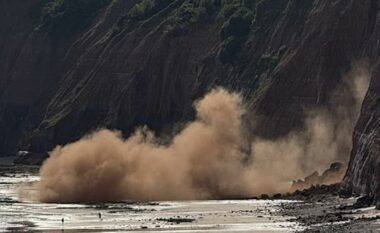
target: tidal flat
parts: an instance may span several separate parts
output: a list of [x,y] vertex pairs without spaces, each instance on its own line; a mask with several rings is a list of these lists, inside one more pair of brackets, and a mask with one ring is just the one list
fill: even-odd
[[377,213],[373,208],[369,208],[357,210],[342,210],[339,206],[349,206],[356,200],[352,199],[340,199],[336,197],[324,197],[320,200],[316,199],[310,200],[260,200],[256,199],[246,200],[221,200],[187,201],[139,202],[128,201],[115,203],[50,204],[29,200],[25,198],[20,198],[19,189],[26,186],[33,192],[32,184],[39,181],[38,168],[32,167],[1,167],[0,171],[0,232],[133,232],[137,231],[142,232],[319,232],[356,232],[365,232],[376,231],[378,226]]

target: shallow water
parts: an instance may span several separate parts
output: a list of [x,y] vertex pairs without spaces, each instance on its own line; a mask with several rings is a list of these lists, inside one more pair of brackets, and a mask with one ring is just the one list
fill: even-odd
[[243,200],[211,201],[163,202],[147,203],[107,203],[86,205],[82,204],[48,204],[18,199],[18,187],[39,180],[38,176],[20,172],[15,174],[3,173],[0,177],[0,232],[59,232],[63,231],[68,232],[127,232],[131,231],[150,232],[154,231],[169,232],[291,232],[302,229],[297,224],[280,215],[281,205],[290,201]]

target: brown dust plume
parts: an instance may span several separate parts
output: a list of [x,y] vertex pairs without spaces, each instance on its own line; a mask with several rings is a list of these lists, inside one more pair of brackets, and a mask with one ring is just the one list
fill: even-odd
[[[327,168],[335,161],[345,161],[349,154],[343,156],[343,151],[350,147],[352,131],[367,84],[361,78],[368,74],[361,73],[349,76],[344,91],[340,91],[340,97],[334,97],[343,104],[333,111],[322,109],[308,112],[304,130],[291,132],[287,137],[274,141],[270,141],[257,138],[252,142],[252,154],[245,154],[242,149],[242,117],[245,112],[241,96],[220,88],[213,90],[194,104],[198,116],[171,140],[168,145],[162,145],[152,132],[145,128],[138,129],[131,137],[124,139],[119,132],[104,129],[93,133],[74,143],[58,147],[51,152],[51,156],[43,165],[40,171],[41,181],[36,184],[38,200],[45,202],[84,202],[138,200],[177,200],[200,199],[217,199],[241,197],[249,197],[265,193],[271,194],[290,191],[291,181]],[[349,107],[346,103],[346,95],[351,99]]]
[[51,153],[51,157],[44,163],[41,169],[41,182],[37,185],[39,199],[44,202],[116,201],[129,199],[138,200],[166,200],[220,198],[245,194],[251,194],[244,179],[245,166],[243,162],[243,156],[239,149],[241,130],[241,117],[244,112],[241,97],[237,94],[228,92],[222,89],[212,91],[201,100],[195,104],[197,112],[197,119],[189,124],[179,134],[175,136],[171,144],[167,146],[157,144],[153,133],[145,129],[141,129],[128,139],[123,139],[119,133],[107,130],[101,130],[86,137],[77,142],[57,148]]

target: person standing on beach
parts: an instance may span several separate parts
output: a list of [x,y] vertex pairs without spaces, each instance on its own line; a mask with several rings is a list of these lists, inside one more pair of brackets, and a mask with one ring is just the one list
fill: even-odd
[[61,219],[62,227],[62,231],[64,231],[64,218]]

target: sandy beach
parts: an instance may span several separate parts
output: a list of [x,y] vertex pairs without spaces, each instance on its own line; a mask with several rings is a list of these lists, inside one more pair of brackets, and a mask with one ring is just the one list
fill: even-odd
[[378,232],[380,228],[380,214],[374,207],[362,208],[354,208],[355,198],[342,199],[331,194],[320,194],[305,198],[285,198],[288,200],[218,200],[196,201],[174,201],[138,203],[128,201],[117,203],[67,204],[47,204],[20,198],[18,189],[39,180],[38,167],[13,167],[8,166],[0,168],[0,232],[63,232],[122,232],[243,232]]
[[303,229],[296,221],[288,221],[295,218],[291,216],[282,216],[281,209],[283,205],[297,202],[285,200],[268,201],[264,200],[240,200],[165,202],[139,203],[131,202],[91,204],[48,204],[18,199],[18,186],[38,181],[39,177],[29,172],[10,173],[4,172],[0,178],[0,232],[55,232],[63,230],[67,232],[131,232],[135,231],[144,232],[151,232],[155,231],[162,232],[291,232]]

